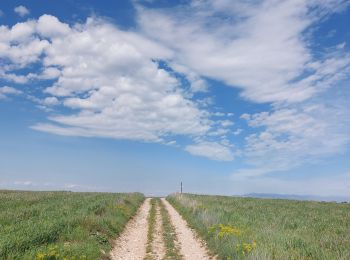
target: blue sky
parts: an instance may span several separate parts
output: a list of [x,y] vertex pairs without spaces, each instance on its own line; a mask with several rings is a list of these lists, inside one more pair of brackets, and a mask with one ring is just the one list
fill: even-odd
[[97,191],[140,191],[147,194],[162,195],[178,191],[180,181],[184,182],[185,191],[212,194],[276,193],[350,197],[350,118],[349,114],[350,82],[350,4],[343,0],[305,0],[211,1],[82,1],[64,0],[48,4],[44,1],[5,1],[0,4],[0,188],[11,189]]

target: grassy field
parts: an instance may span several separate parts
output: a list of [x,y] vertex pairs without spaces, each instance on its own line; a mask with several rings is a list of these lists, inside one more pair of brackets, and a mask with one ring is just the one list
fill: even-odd
[[143,195],[137,193],[127,194],[99,193],[46,192],[32,192],[0,191],[0,259],[77,259],[100,259],[110,251],[112,241],[120,232],[126,223],[135,213],[140,204],[144,199]]
[[264,199],[193,195],[188,194],[178,195],[169,195],[168,200],[183,216],[192,228],[196,229],[201,237],[206,240],[211,251],[218,255],[220,259],[350,259],[350,204],[342,204],[318,202]]

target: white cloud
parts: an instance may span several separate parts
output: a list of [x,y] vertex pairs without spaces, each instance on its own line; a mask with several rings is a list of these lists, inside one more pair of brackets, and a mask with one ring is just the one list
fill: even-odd
[[23,17],[29,15],[30,13],[29,8],[28,10],[25,6],[21,5],[19,6],[18,6],[14,8],[14,12],[18,14],[19,16]]
[[[324,58],[320,60],[315,59],[309,46],[311,45],[302,34],[321,17],[336,10],[341,6],[345,5],[345,1],[312,1],[294,0],[282,1],[266,0],[264,1],[236,1],[234,5],[231,1],[192,1],[191,6],[181,5],[177,8],[165,9],[150,9],[139,7],[139,25],[145,34],[161,42],[177,52],[172,62],[189,68],[200,76],[208,77],[222,81],[230,86],[242,88],[244,97],[256,102],[298,102],[308,99],[346,74],[341,71],[349,67],[350,59],[348,55],[344,57],[338,56],[335,60]],[[319,65],[315,68],[310,66],[315,63]],[[303,76],[306,71],[309,76]]]
[[237,136],[238,135],[240,135],[242,133],[243,129],[239,128],[237,129],[232,133]]
[[55,97],[47,97],[42,101],[42,105],[43,104],[47,106],[51,106],[58,105],[60,103],[58,99]]
[[5,94],[13,94],[18,95],[16,94],[21,94],[22,92],[12,87],[6,86],[0,88],[0,93]]
[[[48,15],[9,27],[0,25],[0,58],[8,63],[0,64],[0,75],[4,80],[22,84],[37,80],[50,80],[50,84],[43,93],[50,96],[34,101],[43,106],[64,105],[69,111],[63,114],[57,112],[46,122],[41,122],[31,127],[38,130],[65,135],[127,139],[166,143],[173,141],[179,134],[196,141],[194,145],[187,145],[186,150],[194,154],[218,160],[233,160],[232,148],[227,136],[240,134],[241,129],[231,130],[233,113],[214,113],[214,99],[208,95],[209,87],[206,78],[222,81],[232,87],[240,88],[244,97],[254,102],[270,102],[272,110],[252,115],[243,114],[240,119],[246,119],[256,133],[247,136],[243,154],[255,165],[260,165],[267,159],[279,169],[297,166],[301,158],[316,158],[341,151],[347,145],[346,126],[330,119],[333,112],[344,116],[345,106],[335,108],[316,98],[329,91],[331,86],[348,77],[350,70],[350,57],[345,48],[331,48],[322,55],[313,55],[311,37],[305,33],[314,24],[333,12],[341,10],[347,4],[343,0],[308,1],[298,0],[277,1],[271,0],[257,1],[196,1],[170,9],[148,9],[137,5],[139,26],[132,31],[124,31],[105,21],[90,17],[86,22],[69,25],[61,22],[54,16]],[[41,68],[26,74],[18,73],[18,69],[31,67],[34,63]],[[178,74],[185,78],[190,86],[183,86]],[[206,92],[202,99],[195,99],[196,92]],[[311,111],[314,105],[320,112]],[[163,63],[172,70],[163,69]],[[309,129],[321,129],[316,132]]]
[[[160,67],[157,60],[165,60],[174,55],[172,51],[136,33],[124,31],[103,20],[89,18],[86,23],[70,26],[60,22],[55,16],[43,15],[39,19],[17,24],[10,28],[1,26],[4,35],[0,40],[4,45],[0,56],[10,61],[7,66],[0,67],[5,79],[19,83],[24,83],[35,80],[51,80],[52,84],[43,91],[51,96],[41,99],[28,95],[29,99],[37,103],[46,110],[51,106],[62,104],[72,112],[64,114],[57,113],[49,118],[50,122],[36,124],[31,128],[61,135],[95,137],[103,137],[167,143],[177,135],[182,135],[190,137],[203,136],[220,128],[233,124],[228,120],[215,122],[210,119],[211,114],[203,108],[203,103],[192,100],[193,92],[204,90],[200,78],[188,70],[175,72],[184,75],[191,84],[191,89],[187,90],[181,86],[178,76]],[[17,68],[29,67],[34,63],[43,67],[24,75],[16,73]]]
[[[323,55],[314,55],[312,48],[314,43],[309,29],[318,22],[334,12],[339,12],[349,5],[349,2],[341,0],[311,1],[294,0],[282,1],[267,0],[263,1],[220,1],[192,1],[190,5],[180,5],[176,8],[152,9],[138,7],[139,25],[143,33],[161,42],[170,49],[175,50],[177,55],[172,58],[172,62],[188,68],[200,77],[207,77],[224,82],[229,86],[242,89],[242,96],[254,102],[268,102],[272,104],[270,111],[253,115],[244,114],[240,117],[247,120],[255,133],[247,136],[243,151],[244,157],[255,167],[241,174],[252,174],[263,175],[269,172],[288,169],[330,155],[339,153],[346,149],[349,139],[349,124],[346,119],[348,106],[335,106],[317,97],[325,95],[324,99],[329,99],[330,88],[349,76],[350,68],[350,55],[339,45],[324,51]],[[241,134],[239,130],[231,133],[235,135]],[[307,110],[314,106],[316,110]],[[330,102],[338,102],[337,98]],[[338,124],[341,119],[344,123]],[[334,114],[338,115],[335,119]]]
[[230,120],[223,120],[219,121],[223,128],[224,127],[228,127],[234,125],[234,123]]
[[243,114],[239,117],[242,119],[249,119],[250,117],[250,115],[246,113]]
[[102,187],[90,186],[82,184],[69,183],[45,182],[36,181],[28,180],[12,180],[14,181],[6,180],[8,181],[2,180],[4,181],[0,181],[0,188],[11,189],[15,189],[24,190],[28,189],[33,190],[59,190],[80,191],[99,191],[104,190],[106,189]]
[[[350,141],[350,119],[347,112],[350,108],[347,101],[350,95],[350,93],[343,91],[340,97],[334,94],[326,93],[327,99],[322,101],[314,100],[304,104],[292,107],[285,107],[277,108],[270,112],[263,112],[244,116],[251,127],[255,128],[255,133],[246,136],[245,156],[259,169],[253,174],[258,175],[263,175],[270,172],[287,170],[301,165],[307,163],[317,162],[320,159],[331,155],[343,153],[346,149]],[[248,169],[240,173],[249,175],[254,171]]]
[[48,41],[38,37],[34,37],[36,30],[36,22],[32,21],[28,21],[23,23],[18,23],[10,28],[6,26],[0,26],[0,58],[10,63],[6,66],[0,66],[0,74],[9,80],[12,80],[19,83],[25,83],[28,79],[23,75],[19,75],[8,72],[17,68],[22,68],[40,60],[40,56],[49,45]]
[[203,134],[209,130],[210,124],[205,112],[200,110],[195,102],[191,101],[179,87],[178,80],[166,71],[160,68],[152,59],[165,57],[169,54],[166,49],[135,34],[121,31],[117,28],[102,21],[95,21],[90,19],[86,24],[77,26],[78,29],[73,29],[66,35],[56,39],[52,39],[52,43],[47,49],[44,64],[48,66],[60,67],[60,75],[54,85],[45,90],[52,95],[63,97],[63,104],[68,108],[76,109],[81,112],[66,116],[57,116],[49,118],[57,125],[40,124],[33,127],[38,130],[54,132],[59,134],[93,136],[161,142],[168,134],[197,135]]
[[[43,15],[39,19],[16,24],[10,28],[3,26],[0,29],[3,33],[0,37],[0,55],[9,62],[4,66],[0,66],[0,72],[4,79],[22,84],[36,80],[50,80],[54,83],[45,89],[44,93],[50,95],[41,99],[28,94],[28,98],[46,111],[50,111],[50,107],[61,104],[72,110],[64,115],[57,113],[49,118],[50,122],[37,124],[31,127],[38,130],[62,135],[127,139],[166,143],[171,142],[174,135],[183,135],[192,138],[212,133],[219,135],[227,132],[221,129],[231,125],[231,121],[213,122],[210,113],[203,108],[203,100],[193,101],[192,92],[205,91],[205,82],[187,67],[175,72],[184,75],[191,85],[190,90],[185,90],[181,85],[177,75],[160,67],[157,60],[167,60],[174,52],[136,33],[123,31],[103,20],[89,18],[86,23],[70,26],[49,15]],[[32,63],[41,64],[42,67],[27,74],[17,74],[16,69],[30,67]]]
[[229,146],[221,144],[214,142],[209,142],[203,141],[196,144],[190,145],[188,145],[185,149],[185,150],[194,155],[201,156],[220,161],[231,161],[234,159],[234,155]]
[[14,181],[13,184],[17,186],[32,186],[35,184],[31,181]]
[[45,37],[58,37],[69,34],[70,32],[70,27],[66,24],[61,22],[54,16],[45,14],[40,17],[37,22],[37,26],[36,28],[38,33]]
[[216,112],[212,114],[214,115],[213,116],[221,117],[225,116],[225,113],[221,112]]
[[58,69],[54,67],[46,67],[43,72],[39,75],[38,74],[37,78],[42,79],[53,79],[57,78],[61,75],[61,71]]
[[191,70],[187,67],[174,63],[172,63],[171,66],[176,72],[186,75],[187,79],[190,83],[192,93],[193,92],[205,92],[208,90],[208,86],[205,80],[202,79],[198,74]]
[[18,95],[22,93],[23,92],[12,87],[6,86],[3,87],[0,87],[0,99],[4,99],[9,95]]

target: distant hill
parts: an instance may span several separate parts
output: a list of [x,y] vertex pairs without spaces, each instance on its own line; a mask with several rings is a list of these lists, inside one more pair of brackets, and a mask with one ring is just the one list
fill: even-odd
[[325,201],[329,202],[333,201],[338,202],[350,202],[350,198],[346,197],[334,196],[325,196],[303,195],[287,194],[259,193],[251,193],[243,195],[243,197],[264,198],[280,199],[299,200],[304,200],[321,201]]

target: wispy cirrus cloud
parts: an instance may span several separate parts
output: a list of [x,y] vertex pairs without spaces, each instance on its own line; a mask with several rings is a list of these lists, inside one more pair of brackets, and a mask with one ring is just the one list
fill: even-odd
[[186,146],[185,150],[194,155],[206,157],[210,159],[221,161],[230,161],[234,160],[234,155],[232,151],[232,147],[229,146],[231,145],[216,142],[200,141],[200,142]]
[[310,47],[312,41],[304,33],[316,22],[325,16],[345,7],[345,1],[261,1],[255,2],[237,1],[235,5],[227,1],[220,1],[216,2],[208,1],[194,1],[188,6],[184,5],[177,8],[156,10],[139,7],[139,24],[145,34],[178,52],[171,62],[190,68],[201,76],[210,77],[224,82],[229,86],[242,89],[242,96],[256,102],[298,102],[306,100],[346,75],[340,71],[349,67],[350,55],[343,56],[326,54],[323,58],[315,58]]
[[348,115],[350,93],[347,87],[349,83],[345,82],[325,92],[323,95],[317,96],[305,102],[286,106],[276,106],[270,111],[261,112],[252,114],[244,114],[240,117],[247,122],[248,126],[255,130],[254,132],[245,137],[246,145],[245,143],[244,153],[248,161],[252,166],[235,173],[238,176],[261,176],[273,172],[283,172],[307,164],[314,163],[318,163],[329,156],[343,154],[348,150],[350,141],[350,119]]
[[[350,71],[350,54],[344,49],[344,43],[314,53],[313,47],[314,43],[313,32],[316,26],[333,14],[348,8],[349,2],[341,0],[337,1],[259,1],[255,2],[239,1],[192,1],[190,5],[181,5],[175,8],[154,9],[139,7],[139,24],[144,34],[161,42],[170,49],[176,50],[177,55],[169,63],[187,67],[202,77],[207,77],[222,81],[228,86],[241,89],[242,97],[254,102],[271,104],[271,109],[267,111],[245,116],[248,121],[248,125],[254,133],[246,135],[242,154],[252,168],[243,169],[239,174],[254,175],[264,175],[271,172],[287,170],[329,155],[340,153],[345,150],[349,142],[349,129],[350,123],[346,120],[348,107],[343,101],[341,106],[334,105],[344,98],[331,97],[332,88],[343,80],[347,79]],[[349,92],[337,89],[349,98]],[[232,134],[240,134],[240,130]]]
[[18,179],[20,180],[6,181],[0,181],[0,189],[4,189],[27,190],[56,190],[79,191],[93,191],[104,190],[104,188],[102,187],[98,187],[81,184],[71,183],[62,183],[44,182],[36,181],[25,179]]

